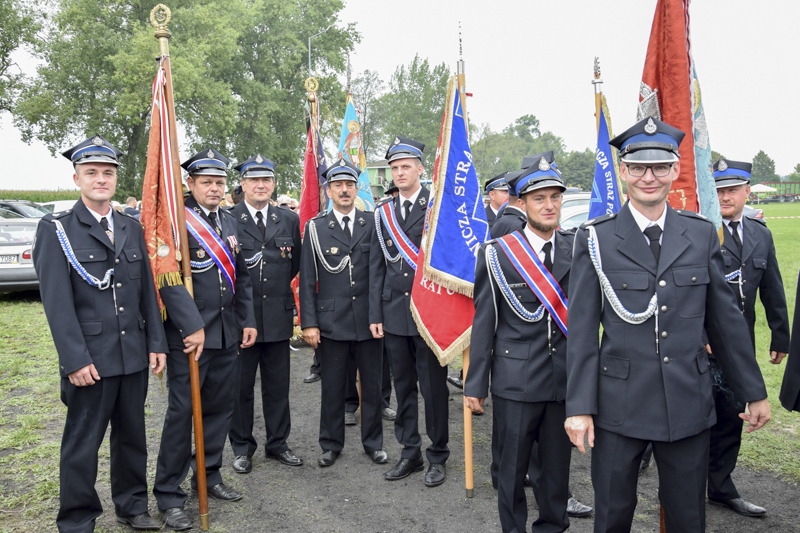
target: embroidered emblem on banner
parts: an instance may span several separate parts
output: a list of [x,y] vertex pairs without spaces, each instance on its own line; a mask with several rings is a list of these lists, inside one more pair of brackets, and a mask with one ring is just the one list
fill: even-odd
[[547,270],[531,247],[519,231],[502,237],[496,240],[512,264],[528,285],[529,289],[533,292],[545,307],[562,332],[567,336],[567,313],[568,301],[561,288],[551,273]]

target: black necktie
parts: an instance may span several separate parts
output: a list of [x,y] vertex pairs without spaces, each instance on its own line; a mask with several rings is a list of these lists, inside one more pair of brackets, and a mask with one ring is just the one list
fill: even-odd
[[218,235],[220,234],[220,230],[218,226],[217,219],[217,215],[216,211],[211,211],[208,216],[211,222],[213,228],[214,228]]
[[[113,245],[114,243],[114,236],[113,232],[109,229],[108,221],[106,217],[102,217],[100,221],[100,224],[102,228],[106,233],[110,240]],[[741,249],[741,244],[740,246],[740,251]]]
[[261,211],[257,211],[256,215],[257,221],[256,225],[260,232],[262,237],[262,240],[265,236],[265,230],[266,230],[262,212]]
[[350,220],[349,216],[344,216],[342,219],[344,225],[343,226],[344,231],[348,241],[350,241],[352,237],[352,235],[349,226],[349,222]]
[[403,204],[404,210],[404,221],[408,220],[410,211],[411,210],[412,202],[409,200],[405,200]]
[[662,233],[661,229],[658,225],[649,226],[649,227],[644,230],[645,237],[646,235],[650,242],[650,248],[656,260],[656,263],[658,263],[660,252],[660,248],[661,246],[659,240]]
[[543,263],[546,269],[550,272],[552,272],[553,264],[551,257],[552,242],[548,241],[543,245],[542,250],[544,254],[544,258]]
[[741,239],[739,235],[738,227],[740,222],[738,221],[731,221],[729,224],[731,233],[732,231],[733,240],[736,245],[738,249],[740,258],[741,258],[743,245]]

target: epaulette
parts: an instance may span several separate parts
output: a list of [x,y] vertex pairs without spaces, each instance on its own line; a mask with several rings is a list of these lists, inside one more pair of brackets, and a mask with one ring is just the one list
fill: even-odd
[[560,234],[567,236],[568,235],[575,235],[577,230],[577,228],[564,229],[560,228],[558,230]]
[[582,224],[581,224],[580,228],[582,229],[588,226],[595,225],[606,221],[611,220],[616,217],[616,213],[613,213],[604,215],[588,220]]
[[233,218],[235,218],[235,217],[229,210],[224,207],[222,207],[222,208],[218,210],[220,212],[227,216],[229,216]]
[[328,213],[326,209],[325,211],[320,211],[317,215],[313,217],[313,219],[322,218],[326,217]]
[[294,212],[292,209],[286,206],[280,205],[275,206],[280,209],[282,209],[288,211]]
[[120,210],[119,214],[120,214],[131,219],[140,224],[141,224],[140,220],[138,220],[133,216],[124,212],[121,212]]
[[690,217],[706,221],[707,222],[713,224],[707,217],[703,215],[689,210],[681,209],[675,209],[674,211],[678,214],[683,216]]
[[66,210],[52,213],[48,214],[43,217],[41,217],[45,220],[51,221],[52,220],[61,218],[70,214],[74,211],[71,208]]
[[766,221],[762,218],[755,218],[754,216],[748,215],[745,217],[749,220],[752,220],[761,224],[766,227],[767,226]]
[[376,209],[386,203],[394,200],[394,198],[390,197],[391,198],[386,198],[379,201],[377,205],[376,203]]

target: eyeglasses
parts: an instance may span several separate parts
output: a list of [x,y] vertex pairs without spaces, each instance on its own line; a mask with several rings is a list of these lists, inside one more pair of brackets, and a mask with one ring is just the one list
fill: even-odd
[[672,168],[673,164],[662,163],[660,164],[649,165],[639,164],[627,164],[628,173],[633,177],[640,178],[644,176],[649,168],[653,175],[658,178],[664,177],[668,176]]

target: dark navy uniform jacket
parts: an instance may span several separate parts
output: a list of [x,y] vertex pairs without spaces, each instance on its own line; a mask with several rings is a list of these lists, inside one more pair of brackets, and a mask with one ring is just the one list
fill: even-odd
[[[704,322],[710,343],[737,398],[749,402],[767,398],[766,389],[752,349],[746,323],[724,278],[724,265],[716,229],[706,218],[687,211],[676,211],[668,206],[658,265],[627,204],[617,214],[600,217],[581,226],[576,235],[570,279],[568,325],[570,333],[567,358],[568,378],[566,416],[593,415],[596,426],[622,435],[643,440],[674,441],[695,435],[714,425],[716,421],[708,357],[704,347]],[[629,324],[619,317],[603,293],[587,247],[588,227],[591,223],[596,228],[603,271],[624,307],[631,312],[644,312],[654,293],[658,295],[658,320],[660,353],[656,353],[655,316],[638,325]],[[602,323],[602,339],[598,347],[598,330]]]
[[[402,258],[394,264],[385,259],[376,231],[371,237],[369,323],[382,323],[384,331],[395,335],[411,336],[420,335],[410,311],[411,294],[415,272]],[[393,201],[399,223],[412,243],[419,249],[424,227],[424,219],[430,194],[429,190],[423,186],[406,222],[402,220],[401,195],[386,201]],[[397,247],[381,220],[380,222],[383,240],[390,255],[395,256],[399,253]]]
[[[470,365],[464,389],[465,396],[483,398],[488,396],[489,378],[491,370],[491,394],[511,400],[528,402],[563,401],[566,395],[566,366],[567,340],[555,322],[551,322],[551,340],[548,346],[548,314],[545,310],[542,320],[532,323],[522,320],[508,304],[486,262],[486,247],[491,246],[495,249],[504,276],[514,294],[528,311],[535,312],[541,303],[512,264],[495,239],[480,246],[476,267],[475,295],[474,302],[476,311],[472,327],[470,350]],[[571,266],[574,234],[568,231],[557,230],[555,236],[554,257],[552,274],[566,295],[569,289],[569,274]]]
[[[165,328],[170,346],[176,349],[184,347],[181,339],[204,327],[205,338],[204,349],[221,349],[229,347],[239,339],[245,327],[257,328],[253,314],[251,282],[243,253],[232,246],[228,237],[233,236],[238,240],[238,224],[231,214],[223,209],[218,209],[219,222],[222,228],[220,237],[234,256],[236,263],[235,295],[215,264],[203,269],[193,270],[192,275],[194,300],[183,285],[165,286],[159,291],[167,310]],[[204,262],[210,258],[193,236],[187,232],[191,260]],[[193,209],[210,225],[210,221],[193,198],[189,196],[184,199],[186,207]]]
[[[40,283],[40,293],[59,357],[60,372],[62,377],[93,363],[100,377],[127,375],[142,371],[149,366],[149,352],[168,352],[142,229],[138,221],[111,209],[113,220],[114,244],[80,199],[71,210],[43,216],[38,226],[33,255],[34,264]],[[69,265],[56,235],[56,219],[62,225],[76,257],[85,270],[98,279],[102,279],[108,269],[113,268],[112,286],[103,291],[91,286]]]
[[491,204],[486,204],[485,209],[486,215],[490,230],[492,228],[497,217],[497,216],[491,207]]
[[[352,238],[348,241],[343,229],[332,210],[308,221],[304,232],[300,284],[300,299],[302,327],[319,327],[321,336],[340,341],[360,341],[373,339],[369,326],[369,268],[372,236],[374,232],[374,213],[355,209],[352,215]],[[329,273],[320,262],[324,259],[333,269],[349,254],[352,267],[352,278],[348,267],[338,274]],[[311,225],[315,226],[322,255],[318,256],[313,248],[310,230]]]
[[494,224],[491,229],[491,236],[496,239],[501,236],[510,234],[516,231],[522,231],[525,227],[527,223],[527,216],[525,212],[515,207],[506,206],[503,210],[500,211]]
[[265,225],[265,234],[263,238],[244,200],[229,211],[237,221],[240,248],[245,260],[250,260],[260,251],[262,255],[261,261],[248,266],[252,287],[254,311],[258,330],[256,342],[274,342],[283,341],[293,336],[293,321],[294,299],[290,282],[299,271],[301,259],[301,241],[298,215],[289,209],[269,205]]
[[[787,353],[789,349],[790,331],[787,306],[782,279],[776,257],[775,249],[771,233],[762,220],[743,216],[743,248],[741,256],[730,232],[725,229],[722,251],[726,275],[741,268],[745,283],[741,286],[744,297],[744,315],[748,325],[753,345],[755,347],[754,327],[756,317],[755,313],[756,293],[759,292],[766,316],[772,335],[770,350]],[[738,283],[728,283],[738,302],[741,302]]]

